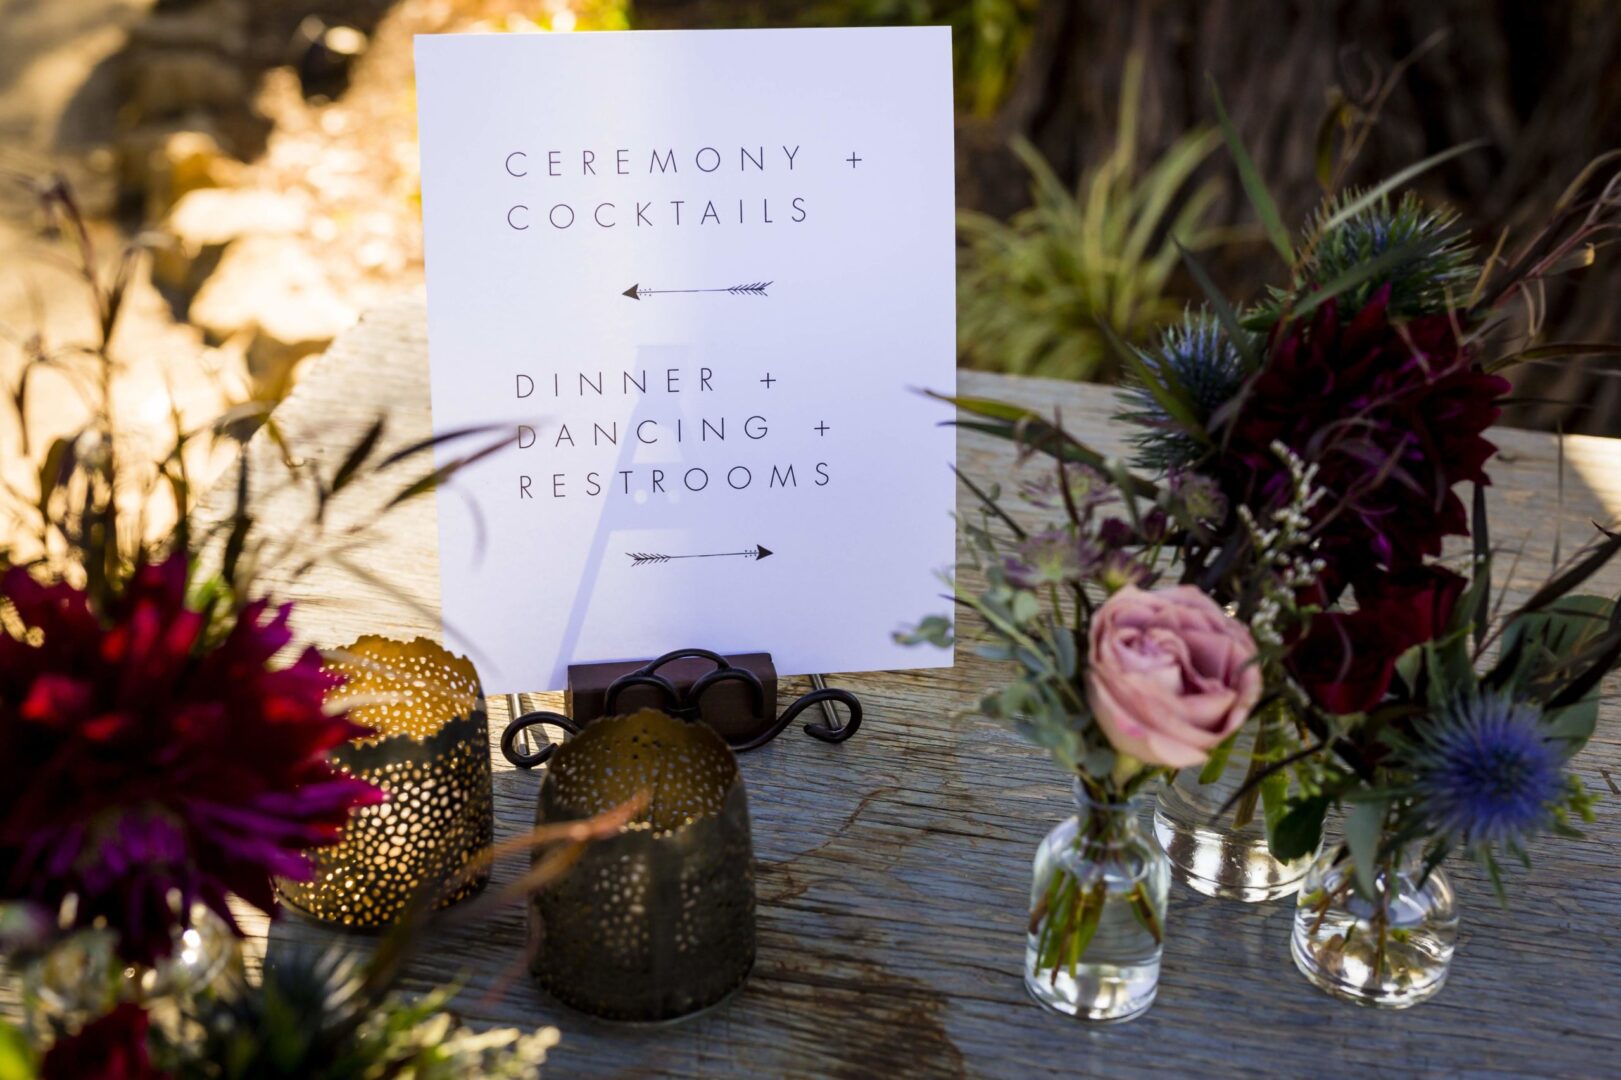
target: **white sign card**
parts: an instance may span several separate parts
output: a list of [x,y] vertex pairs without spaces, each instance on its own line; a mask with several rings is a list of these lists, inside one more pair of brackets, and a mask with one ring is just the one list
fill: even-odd
[[949,29],[906,28],[419,36],[416,45],[434,426],[440,433],[488,423],[516,426],[516,443],[461,472],[439,503],[442,602],[448,640],[475,653],[489,693],[562,688],[569,663],[649,658],[678,647],[771,652],[783,674],[949,665],[949,653],[894,644],[894,629],[940,607],[938,573],[954,563],[954,435],[947,409],[916,390],[955,388],[953,125]]

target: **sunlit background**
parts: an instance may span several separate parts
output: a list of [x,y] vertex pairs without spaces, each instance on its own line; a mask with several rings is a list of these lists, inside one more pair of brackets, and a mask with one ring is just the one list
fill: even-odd
[[[1171,236],[1202,250],[1233,288],[1254,290],[1281,270],[1254,225],[1213,132],[1206,75],[1215,80],[1290,219],[1303,220],[1321,194],[1321,146],[1355,118],[1379,115],[1350,181],[1387,175],[1407,163],[1478,136],[1490,144],[1422,178],[1425,194],[1455,205],[1481,237],[1520,236],[1592,157],[1621,143],[1621,6],[1592,0],[1544,6],[1476,3],[1276,5],[1268,20],[1240,19],[1242,5],[999,0],[0,0],[0,381],[11,396],[25,380],[31,452],[18,454],[14,417],[0,416],[0,475],[13,484],[34,473],[39,447],[84,419],[71,346],[95,338],[95,316],[81,282],[45,229],[35,192],[59,176],[68,183],[108,273],[131,244],[140,250],[113,344],[120,429],[166,447],[176,419],[196,425],[245,402],[275,402],[296,384],[299,370],[381,298],[421,287],[422,257],[411,48],[413,34],[458,31],[555,33],[640,28],[948,22],[955,30],[962,252],[959,338],[964,365],[1061,378],[1112,380],[1117,374],[1100,327],[1139,341],[1197,294],[1176,261]],[[1511,422],[1621,435],[1621,363],[1600,358],[1573,371],[1531,367]],[[1617,337],[1619,278],[1600,253],[1584,290],[1551,291],[1536,314],[1551,339],[1598,341]],[[26,365],[33,340],[60,354],[60,364]]]

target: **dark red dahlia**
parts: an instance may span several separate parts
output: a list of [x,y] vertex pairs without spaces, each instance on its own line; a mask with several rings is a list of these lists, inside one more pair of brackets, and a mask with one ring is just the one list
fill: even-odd
[[1291,476],[1271,448],[1279,441],[1319,469],[1315,482],[1328,491],[1313,513],[1328,579],[1335,589],[1377,570],[1401,570],[1439,553],[1444,536],[1468,534],[1468,514],[1454,489],[1461,481],[1488,482],[1484,466],[1496,449],[1482,434],[1499,416],[1498,400],[1510,389],[1508,381],[1481,371],[1446,313],[1394,323],[1388,316],[1389,285],[1378,290],[1354,317],[1346,321],[1333,301],[1323,304],[1309,321],[1291,323],[1276,331],[1265,362],[1223,438],[1226,448],[1215,465],[1226,496],[1260,512],[1288,498]]
[[123,956],[141,963],[169,953],[176,922],[199,900],[234,926],[225,899],[230,891],[269,913],[275,909],[271,875],[303,876],[310,871],[303,850],[335,842],[352,809],[382,797],[372,786],[338,773],[326,762],[327,751],[366,730],[324,710],[324,695],[334,682],[312,648],[284,667],[271,661],[292,640],[288,606],[272,611],[264,600],[245,607],[228,629],[205,636],[205,616],[185,606],[187,560],[179,556],[140,568],[108,611],[97,617],[83,592],[63,583],[41,584],[20,568],[0,576],[0,593],[15,612],[15,623],[0,630],[0,896],[56,906],[73,893],[78,926],[104,918],[119,934]]
[[165,1080],[170,1075],[155,1068],[151,1062],[147,1042],[150,1025],[150,1015],[136,1004],[126,1002],[88,1024],[75,1034],[60,1038],[49,1050],[41,1063],[40,1080]]
[[1357,611],[1332,611],[1312,617],[1306,633],[1291,651],[1288,662],[1292,674],[1317,704],[1331,713],[1346,714],[1366,711],[1379,703],[1390,689],[1398,658],[1412,646],[1443,636],[1467,584],[1463,577],[1442,567],[1431,565],[1365,579],[1356,589]]

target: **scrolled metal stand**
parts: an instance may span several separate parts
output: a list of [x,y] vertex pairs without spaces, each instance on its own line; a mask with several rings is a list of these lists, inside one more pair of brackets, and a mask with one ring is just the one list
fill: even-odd
[[[708,649],[691,648],[674,650],[652,660],[608,685],[604,713],[612,716],[623,691],[642,685],[656,690],[662,699],[660,709],[672,716],[690,722],[702,719],[701,704],[705,692],[722,682],[737,681],[747,686],[756,716],[768,715],[764,689],[759,678],[750,670],[732,665],[722,656]],[[813,690],[794,701],[767,729],[747,739],[727,740],[731,749],[739,753],[757,749],[772,741],[808,707],[819,704],[825,720],[802,725],[807,735],[826,743],[841,743],[856,733],[864,717],[861,702],[852,692],[827,686],[824,676],[812,675]],[[529,728],[552,725],[571,735],[578,734],[581,726],[560,713],[545,711],[522,713],[516,694],[508,696],[514,715],[501,736],[502,753],[518,768],[531,769],[549,760],[556,746],[548,741],[535,750],[529,750]],[[697,679],[685,694],[658,672],[664,665],[679,659],[702,659],[715,663],[715,669]],[[842,722],[832,704],[841,703],[849,710],[849,719]],[[517,747],[521,736],[523,749]]]
[[859,729],[863,714],[861,703],[854,694],[838,688],[824,688],[811,691],[798,699],[787,708],[770,729],[750,740],[729,744],[734,751],[743,752],[756,749],[772,741],[806,709],[813,705],[822,705],[825,713],[831,713],[828,703],[837,702],[844,704],[849,710],[849,720],[835,727],[825,723],[806,723],[803,729],[810,736],[824,742],[837,743],[848,739]]

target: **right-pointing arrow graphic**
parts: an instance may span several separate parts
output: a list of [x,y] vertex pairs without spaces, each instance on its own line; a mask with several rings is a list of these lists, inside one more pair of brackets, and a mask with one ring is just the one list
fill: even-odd
[[757,561],[770,557],[774,552],[762,544],[753,548],[741,551],[676,555],[661,553],[637,552],[626,552],[627,556],[631,558],[633,566],[660,564],[683,559],[693,559],[737,557]]

